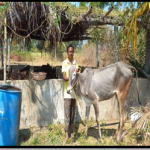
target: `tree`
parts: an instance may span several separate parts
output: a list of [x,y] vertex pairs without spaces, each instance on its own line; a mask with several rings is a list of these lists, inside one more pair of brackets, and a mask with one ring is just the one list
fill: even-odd
[[40,50],[42,50],[44,46],[44,41],[40,40],[36,40],[35,44],[37,49]]
[[[134,59],[136,58],[137,46],[136,47],[137,41],[137,31],[142,28],[144,28],[146,31],[146,35],[145,33],[146,38],[146,42],[145,59],[145,65],[144,69],[146,73],[150,74],[150,41],[149,43],[150,35],[149,18],[150,2],[139,2],[138,5],[138,9],[134,11],[134,12],[126,24],[124,30],[125,40],[126,46],[127,48],[130,43],[132,47],[132,49],[134,52]],[[137,18],[141,18],[141,22],[140,25],[137,25]]]
[[121,2],[79,2],[79,6],[83,6],[87,7],[87,5],[91,5],[98,8],[104,9],[104,8],[109,6],[109,8],[113,5],[115,10],[119,10],[119,7],[123,5],[122,4]]

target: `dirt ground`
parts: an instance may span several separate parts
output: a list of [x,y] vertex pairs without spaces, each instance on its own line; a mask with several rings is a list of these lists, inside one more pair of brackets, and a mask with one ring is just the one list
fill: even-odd
[[[136,135],[136,130],[132,129],[124,136],[123,140],[116,144],[114,135],[118,126],[118,124],[114,125],[106,126],[101,127],[102,139],[100,143],[97,143],[98,133],[98,127],[90,127],[96,125],[96,121],[89,121],[88,124],[88,130],[87,137],[85,137],[85,122],[83,121],[78,122],[80,123],[75,123],[73,127],[74,138],[69,138],[67,143],[66,146],[149,146],[150,144],[150,140],[148,139],[146,140],[141,137]],[[57,125],[50,125],[47,127],[33,127],[29,129],[24,129],[19,131],[19,138],[18,145],[25,146],[62,146],[62,143],[65,136],[64,128],[64,124],[59,124]],[[117,121],[119,120],[110,120],[106,121],[101,121],[101,123],[106,123],[106,124],[119,122]],[[124,132],[131,124],[131,122],[127,123],[125,123],[123,130]]]

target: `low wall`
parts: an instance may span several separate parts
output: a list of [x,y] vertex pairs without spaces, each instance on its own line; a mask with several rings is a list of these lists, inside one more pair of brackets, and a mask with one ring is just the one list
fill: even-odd
[[[27,128],[34,126],[48,126],[48,124],[51,124],[59,122],[64,123],[64,110],[63,89],[63,84],[64,84],[62,79],[52,79],[48,80],[39,81],[27,80],[21,80],[7,81],[7,84],[13,85],[18,87],[22,89],[22,97],[21,114],[20,129]],[[119,119],[118,103],[115,97],[112,98],[106,101],[99,102],[100,114],[100,120]],[[130,107],[134,106],[138,106],[138,100],[136,86],[136,81],[137,80],[133,79],[127,98],[126,103],[126,108],[127,116],[129,116],[130,111]],[[150,95],[150,82],[149,80],[140,78],[139,80],[138,78],[139,91],[140,99],[143,105],[147,101]],[[86,106],[83,102],[79,100],[77,103],[75,120],[78,121],[85,118],[85,110]],[[89,119],[95,119],[95,113],[93,107],[94,106],[91,106],[90,115]],[[1,81],[0,84],[3,84],[3,81]]]

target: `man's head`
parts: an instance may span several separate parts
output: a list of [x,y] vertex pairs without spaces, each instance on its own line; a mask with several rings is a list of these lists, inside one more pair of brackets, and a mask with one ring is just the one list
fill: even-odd
[[67,48],[67,51],[68,59],[73,59],[74,53],[74,47],[71,45],[70,44]]

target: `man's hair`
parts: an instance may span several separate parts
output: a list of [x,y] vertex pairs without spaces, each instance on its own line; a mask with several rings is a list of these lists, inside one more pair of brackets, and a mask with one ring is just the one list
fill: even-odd
[[67,54],[68,52],[69,47],[72,47],[74,51],[74,48],[72,44],[70,44],[67,48]]

